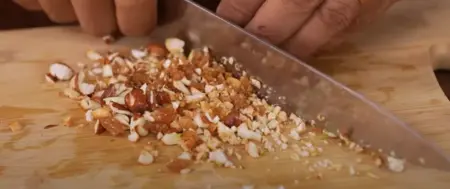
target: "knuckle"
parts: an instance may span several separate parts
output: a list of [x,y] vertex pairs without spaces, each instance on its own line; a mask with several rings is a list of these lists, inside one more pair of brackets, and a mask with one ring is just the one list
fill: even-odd
[[281,0],[281,1],[283,4],[295,6],[297,8],[304,10],[310,10],[314,9],[324,1],[325,0]]
[[358,0],[342,1],[337,0],[335,1],[330,1],[324,6],[319,10],[319,15],[322,21],[325,25],[328,25],[333,26],[338,30],[345,28],[351,25],[358,13],[360,8],[360,4]]

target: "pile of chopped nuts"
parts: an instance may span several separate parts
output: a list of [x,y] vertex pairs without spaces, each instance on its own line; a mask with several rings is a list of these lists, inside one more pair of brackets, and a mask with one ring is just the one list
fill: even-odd
[[[244,146],[249,156],[256,158],[262,156],[265,151],[272,152],[293,146],[296,153],[295,158],[313,156],[322,153],[321,149],[302,139],[310,130],[299,116],[282,111],[280,107],[268,104],[265,100],[258,97],[255,92],[262,87],[262,83],[244,72],[237,74],[226,71],[225,65],[235,65],[234,58],[224,58],[216,61],[207,47],[192,50],[186,58],[184,50],[185,42],[176,38],[170,38],[165,41],[165,47],[157,44],[152,44],[145,48],[133,49],[128,53],[110,52],[104,54],[88,50],[87,55],[92,64],[80,64],[81,71],[77,72],[65,63],[53,63],[45,77],[48,82],[69,81],[69,87],[64,90],[64,95],[71,99],[76,100],[85,111],[85,120],[94,124],[94,134],[100,134],[106,132],[114,136],[127,136],[129,141],[137,142],[144,137],[155,137],[166,145],[176,145],[183,149],[183,153],[168,165],[169,169],[185,174],[191,171],[188,167],[192,161],[208,161],[226,167],[234,168],[237,166],[228,158],[234,156],[241,160],[242,156],[228,146]],[[144,148],[138,158],[138,162],[144,165],[152,164],[159,152],[152,148]],[[337,135],[321,130],[326,135],[339,139]],[[299,145],[291,145],[292,141],[298,141]],[[345,143],[355,145],[344,138]],[[395,166],[396,171],[401,168]]]

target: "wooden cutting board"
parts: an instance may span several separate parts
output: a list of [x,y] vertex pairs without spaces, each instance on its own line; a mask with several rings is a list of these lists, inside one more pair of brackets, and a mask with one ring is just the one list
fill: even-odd
[[[87,61],[84,55],[86,50],[108,48],[101,40],[82,34],[78,28],[68,28],[57,27],[4,32],[0,34],[0,188],[210,188],[239,188],[245,184],[253,184],[258,188],[275,188],[281,184],[286,188],[426,188],[448,188],[450,181],[450,174],[408,165],[406,173],[396,174],[375,168],[370,158],[352,153],[347,150],[332,145],[324,146],[325,154],[321,157],[309,159],[313,162],[320,158],[354,166],[361,175],[351,176],[347,167],[340,171],[322,171],[323,179],[306,179],[310,174],[304,162],[292,160],[289,152],[279,153],[255,160],[247,158],[243,159],[244,170],[215,168],[211,165],[196,165],[192,173],[185,175],[169,173],[165,168],[165,163],[179,152],[176,148],[159,148],[161,154],[151,166],[142,166],[137,164],[136,159],[145,141],[134,144],[123,138],[114,138],[107,135],[95,136],[91,125],[83,123],[83,115],[76,103],[61,96],[60,92],[65,84],[51,85],[45,83],[43,75],[47,72],[49,64],[56,61],[64,61],[76,67],[77,62]],[[446,151],[450,153],[450,104],[440,89],[433,75],[428,59],[428,49],[431,45],[450,41],[450,28],[443,18],[450,18],[450,2],[439,0],[410,0],[400,3],[377,24],[365,31],[354,35],[340,52],[335,52],[324,55],[312,61],[313,65],[354,89],[385,106]],[[63,118],[69,115],[74,117],[75,125],[84,124],[84,127],[56,127],[45,129],[48,124],[60,124]],[[135,47],[145,44],[146,39],[128,38],[119,42],[115,47]],[[25,128],[21,131],[13,134],[6,125],[14,121],[19,121]],[[375,174],[380,178],[373,178],[367,175],[368,172]],[[361,157],[362,163],[357,162]]]

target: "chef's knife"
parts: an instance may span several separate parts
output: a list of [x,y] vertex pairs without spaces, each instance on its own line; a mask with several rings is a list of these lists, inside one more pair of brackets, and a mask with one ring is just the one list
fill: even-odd
[[208,45],[217,56],[233,56],[242,65],[242,69],[254,76],[259,77],[269,88],[271,102],[279,104],[287,110],[297,113],[307,119],[314,119],[319,115],[323,116],[328,120],[324,124],[327,129],[332,131],[352,129],[350,138],[361,144],[369,144],[372,148],[381,149],[385,152],[394,152],[398,156],[416,164],[423,163],[427,167],[450,170],[450,157],[439,149],[433,144],[427,141],[415,131],[376,104],[294,57],[246,32],[242,29],[224,20],[189,0],[170,0],[179,2],[179,7],[174,7],[173,10],[179,10],[179,18],[157,29],[152,37],[159,39],[176,36],[183,38],[194,47],[204,45]]

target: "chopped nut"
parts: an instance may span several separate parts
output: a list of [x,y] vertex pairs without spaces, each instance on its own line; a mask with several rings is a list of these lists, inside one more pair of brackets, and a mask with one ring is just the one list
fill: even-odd
[[391,156],[388,156],[387,158],[387,162],[389,170],[393,171],[394,172],[403,172],[405,168],[404,169],[405,165],[405,160],[395,158]]
[[63,126],[70,127],[73,125],[73,121],[71,116],[68,116],[64,118],[63,121]]
[[132,132],[128,135],[128,140],[132,142],[137,142],[139,139],[140,138],[138,133],[134,131],[130,131]]
[[367,176],[368,176],[375,179],[379,179],[380,177],[377,175],[373,173],[369,172],[367,172]]
[[181,153],[178,157],[178,159],[189,160],[193,159],[192,158],[190,153],[188,152],[185,152]]
[[94,126],[94,133],[96,134],[100,134],[104,132],[105,131],[106,131],[104,127],[100,125],[100,121],[98,120],[97,120]]
[[212,152],[209,152],[209,161],[211,161],[217,164],[222,165],[226,167],[230,167],[233,166],[233,163],[230,161],[228,159],[223,151],[224,150],[218,149]]
[[[100,123],[100,125],[106,129],[111,135],[116,136],[124,133],[127,128],[127,126],[121,123],[112,117],[107,117],[105,118],[101,118],[99,119]],[[95,115],[94,116],[95,118]]]
[[71,79],[73,77],[74,73],[73,69],[68,66],[67,64],[63,63],[55,63],[51,65],[50,64],[49,73],[50,75],[54,77],[58,80],[63,81],[67,81]]
[[247,151],[250,156],[254,158],[258,158],[259,156],[259,152],[258,148],[255,143],[251,142],[249,142],[246,146]]
[[162,142],[167,145],[175,145],[180,144],[182,140],[181,141],[181,137],[180,134],[174,133],[168,133],[170,134],[165,134],[161,139]]
[[95,119],[107,118],[112,116],[111,112],[106,108],[99,108],[97,109],[92,111],[92,115],[94,118]]
[[168,38],[167,40],[166,38],[165,44],[166,48],[172,53],[174,54],[178,54],[184,52],[184,50],[185,42],[177,38]]
[[148,109],[147,99],[145,95],[142,90],[138,89],[132,89],[132,91],[128,93],[125,97],[125,103],[129,109],[133,112],[138,112],[142,113]]
[[80,102],[81,107],[86,110],[91,110],[96,109],[101,107],[102,106],[98,103],[94,101],[87,97],[85,98],[83,98]]
[[64,95],[71,99],[76,100],[80,97],[80,94],[76,91],[70,88],[66,88],[65,90],[64,88]]
[[93,61],[98,61],[103,59],[103,55],[102,57],[98,52],[91,50],[87,51],[86,54],[87,58]]
[[16,121],[14,122],[13,122],[8,125],[12,132],[18,132],[22,130],[23,130],[23,126],[18,122]]
[[183,170],[188,168],[192,163],[193,162],[189,160],[179,159],[175,159],[166,165],[166,166],[170,171],[175,173],[179,173]]
[[[291,143],[292,139],[298,141],[301,147],[295,144],[290,158],[296,161],[303,160],[313,174],[311,178],[322,179],[323,175],[318,171],[325,168],[337,170],[343,168],[326,159],[309,164],[305,157],[318,156],[324,151],[322,147],[314,146],[316,135],[326,136],[320,142],[326,143],[336,137],[343,146],[357,152],[366,152],[365,148],[350,140],[348,131],[341,135],[337,135],[315,126],[314,120],[306,122],[294,113],[289,115],[278,106],[269,104],[265,98],[274,91],[242,70],[242,66],[230,57],[224,57],[219,61],[214,58],[209,48],[193,49],[187,58],[184,54],[185,41],[175,38],[165,40],[166,48],[153,43],[144,48],[131,50],[125,53],[109,52],[104,55],[94,51],[88,51],[87,55],[94,65],[83,65],[81,71],[77,73],[65,64],[57,64],[50,66],[50,72],[46,76],[47,81],[52,83],[68,79],[70,88],[64,90],[64,95],[79,102],[81,107],[86,111],[85,117],[88,122],[96,121],[93,130],[97,134],[107,131],[114,136],[125,134],[131,142],[137,142],[140,138],[152,133],[166,145],[178,145],[185,151],[167,166],[174,172],[185,174],[193,171],[185,165],[190,164],[192,159],[199,161],[207,160],[225,167],[236,168],[243,168],[243,166],[234,166],[228,157],[235,156],[239,161],[242,157],[233,146],[244,144],[249,157],[258,158],[266,151],[274,152],[276,147],[285,150]],[[150,165],[159,152],[145,148],[138,159],[141,164]],[[397,172],[403,171],[403,164],[387,166]],[[375,164],[380,167],[384,162],[380,159],[375,159]],[[349,167],[350,174],[356,175],[354,168]],[[278,97],[280,101],[286,102],[286,97]],[[325,117],[318,115],[317,120],[323,120]],[[228,72],[230,68],[237,71]],[[397,162],[391,160],[391,165]]]
[[103,66],[103,70],[102,71],[103,77],[112,77],[114,75],[112,66],[109,64],[107,64]]
[[141,59],[145,57],[146,55],[147,57],[147,51],[144,51],[136,49],[132,49],[131,52],[132,56],[137,59]]
[[248,129],[245,123],[242,123],[238,128],[238,136],[245,139],[249,139],[257,141],[261,141],[261,137],[262,137],[260,133],[252,131]]
[[59,80],[57,78],[49,73],[48,72],[45,76],[46,81],[49,83],[53,84],[57,82]]
[[154,158],[152,154],[149,152],[145,150],[142,150],[138,158],[138,162],[143,165],[148,165],[154,162]]
[[79,91],[84,95],[88,95],[92,94],[95,90],[96,86],[92,84],[84,83],[80,83],[78,86]]
[[88,110],[87,112],[86,110],[85,117],[86,121],[91,122],[94,120],[93,113],[92,115],[92,110]]
[[186,168],[181,170],[180,169],[180,174],[187,174],[191,172],[192,170],[188,168]]
[[349,166],[349,174],[352,176],[354,176],[358,174],[354,167],[353,166]]

